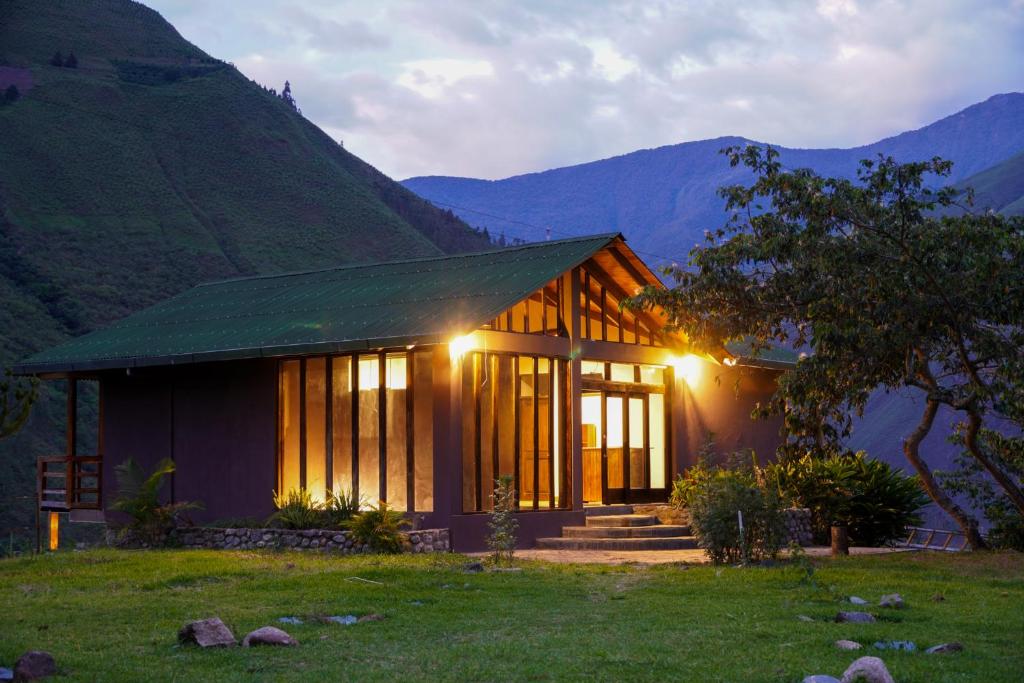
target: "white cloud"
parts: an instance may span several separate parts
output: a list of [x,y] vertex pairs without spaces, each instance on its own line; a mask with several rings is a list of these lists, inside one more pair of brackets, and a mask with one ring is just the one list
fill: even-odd
[[637,149],[723,135],[740,135],[790,146],[851,146],[920,126],[995,93],[1024,89],[1024,0],[900,2],[896,0],[786,0],[745,2],[645,0],[603,3],[580,0],[468,0],[439,3],[387,0],[374,3],[307,0],[298,11],[288,0],[235,0],[204,4],[182,0],[150,0],[182,33],[212,54],[235,62],[249,77],[278,88],[288,79],[305,114],[356,153],[391,175],[444,174],[497,177],[587,161]]

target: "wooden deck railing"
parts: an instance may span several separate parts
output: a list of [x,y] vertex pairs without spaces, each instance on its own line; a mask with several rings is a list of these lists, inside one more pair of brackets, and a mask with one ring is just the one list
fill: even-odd
[[102,458],[98,456],[52,456],[37,458],[37,485],[38,505],[40,510],[55,511],[68,511],[74,509],[100,509],[102,498]]

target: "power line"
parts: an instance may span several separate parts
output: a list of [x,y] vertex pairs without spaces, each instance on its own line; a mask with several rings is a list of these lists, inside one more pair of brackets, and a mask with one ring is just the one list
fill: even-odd
[[[537,225],[523,221],[509,218],[441,201],[424,198],[429,202],[435,205],[443,206],[484,216],[505,222],[520,225],[530,229],[539,231],[543,234],[554,234],[566,237],[579,237],[580,235],[548,227]],[[658,260],[675,264],[688,262],[688,258],[678,257],[670,255],[656,254],[631,248],[635,253],[653,258]]]

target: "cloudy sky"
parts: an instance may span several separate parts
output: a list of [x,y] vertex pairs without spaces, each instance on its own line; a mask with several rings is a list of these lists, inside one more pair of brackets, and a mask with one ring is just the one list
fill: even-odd
[[792,0],[599,2],[595,0],[360,0],[145,0],[174,24],[185,37],[215,56],[232,62],[252,79],[279,89],[287,78],[304,114],[355,153],[395,178],[432,174],[495,178],[594,160],[639,149],[723,135],[738,135],[788,146],[853,146],[924,125],[998,92],[1024,91],[1024,0]]

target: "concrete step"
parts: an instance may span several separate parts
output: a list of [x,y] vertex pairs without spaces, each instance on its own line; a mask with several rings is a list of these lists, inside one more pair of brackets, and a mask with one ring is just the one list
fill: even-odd
[[590,516],[586,517],[586,526],[591,527],[630,527],[649,526],[659,524],[658,518],[652,515],[643,515],[626,514],[622,515],[612,515]]
[[537,549],[583,550],[634,551],[663,550],[694,549],[699,548],[696,539],[690,536],[659,537],[649,538],[538,538],[536,544]]
[[562,528],[562,536],[568,538],[643,538],[691,536],[690,527],[678,525],[657,525],[622,527],[568,526]]
[[614,504],[612,505],[602,505],[584,506],[586,516],[598,516],[623,515],[634,514],[633,506],[628,504]]

